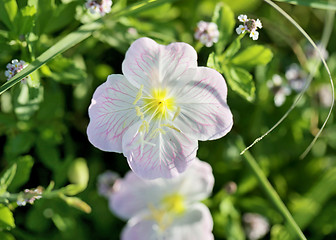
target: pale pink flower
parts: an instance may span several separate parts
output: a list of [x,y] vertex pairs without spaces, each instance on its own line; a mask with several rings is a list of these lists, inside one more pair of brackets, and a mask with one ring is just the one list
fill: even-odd
[[259,27],[261,30],[262,26],[261,22],[258,18],[257,20],[247,18],[247,15],[239,15],[238,18],[239,21],[243,23],[236,28],[236,32],[237,34],[241,34],[245,32],[246,31],[250,33],[250,35],[249,35],[253,40],[257,40],[259,36],[259,32],[257,30]]
[[87,0],[87,2],[85,4],[86,8],[90,10],[89,11],[93,14],[99,13],[102,17],[103,16],[111,11],[112,1],[110,0]]
[[195,39],[199,40],[202,43],[207,47],[211,47],[213,44],[214,43],[218,42],[219,34],[218,28],[216,24],[212,22],[210,22],[200,21],[197,25],[197,27],[194,35]]
[[140,38],[133,43],[128,50],[122,65],[123,75],[115,74],[108,76],[107,81],[97,88],[93,96],[89,111],[90,122],[87,130],[88,138],[93,145],[104,151],[121,152],[125,155],[132,170],[141,177],[152,179],[160,177],[171,178],[186,170],[187,166],[195,159],[198,146],[198,140],[207,140],[218,139],[229,132],[233,124],[232,115],[226,101],[227,89],[225,81],[221,74],[214,70],[206,67],[197,67],[197,55],[195,50],[189,45],[185,43],[173,43],[167,46],[160,45],[148,38]]
[[212,218],[209,209],[203,204],[199,202],[209,196],[212,191],[214,181],[211,166],[205,162],[195,159],[194,163],[190,167],[186,172],[173,179],[165,179],[145,180],[140,178],[131,171],[122,179],[116,182],[117,186],[115,191],[110,195],[109,204],[111,211],[126,220],[129,220],[122,233],[121,240],[156,240],[161,239],[170,240],[214,240],[212,232],[213,224]]

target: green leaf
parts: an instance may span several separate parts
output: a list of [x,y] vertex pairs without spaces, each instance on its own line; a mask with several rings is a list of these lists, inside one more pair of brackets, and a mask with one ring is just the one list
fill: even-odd
[[34,6],[25,6],[25,7],[21,9],[19,13],[16,17],[15,22],[17,30],[18,28],[18,33],[19,35],[23,34],[24,35],[32,31],[33,26],[35,21],[36,9]]
[[60,157],[60,153],[56,145],[48,142],[40,138],[36,141],[36,150],[40,161],[44,163],[45,166],[54,171],[58,169],[59,168],[61,164]]
[[336,3],[335,1],[323,0],[275,0],[275,1],[288,3],[298,5],[308,6],[314,8],[322,9],[327,10],[336,10]]
[[11,183],[16,173],[17,166],[18,165],[14,164],[9,168],[1,175],[0,182],[0,195],[4,193],[7,189],[8,187]]
[[65,84],[74,84],[79,83],[83,81],[87,78],[87,75],[85,71],[76,65],[75,61],[72,59],[70,59],[59,56],[53,60],[48,65],[52,71],[51,76],[54,80]]
[[336,179],[336,167],[330,169],[325,173],[323,175],[321,179],[302,197],[298,197],[292,201],[291,206],[294,218],[298,224],[302,229],[306,228],[312,220],[316,219],[315,218],[324,207],[325,203],[336,194],[336,184],[335,186]]
[[224,66],[224,75],[226,80],[231,89],[239,94],[248,101],[252,102],[254,100],[255,96],[255,84],[253,80],[252,79],[252,75],[244,69],[239,67],[229,66]]
[[16,227],[15,226],[14,218],[12,213],[9,209],[9,208],[0,204],[0,231],[1,229],[10,230],[12,228]]
[[29,179],[32,167],[34,163],[34,161],[32,157],[28,155],[27,156],[21,157],[16,161],[17,167],[16,175],[15,176],[11,184],[10,185],[9,190],[13,192],[13,191],[17,189],[26,183]]
[[76,8],[78,4],[77,2],[71,2],[67,4],[60,4],[55,8],[53,9],[51,17],[49,15],[48,21],[49,23],[45,25],[44,32],[47,33],[52,33],[61,29],[65,26],[74,21],[76,19],[74,19]]
[[236,55],[231,61],[231,63],[237,65],[245,67],[253,67],[259,65],[265,65],[270,62],[273,56],[273,54],[271,50],[261,45],[254,45],[245,49]]
[[216,53],[222,53],[224,50],[233,32],[235,23],[234,14],[230,7],[226,4],[221,2],[217,4],[213,15],[212,22],[216,23],[218,27],[218,29],[220,33],[218,42],[215,45]]
[[234,56],[239,50],[241,46],[241,43],[240,42],[242,38],[245,35],[243,34],[242,34],[238,36],[229,46],[224,53],[224,57],[226,58],[230,58]]
[[4,232],[0,232],[0,239],[3,240],[15,240],[15,238],[10,233]]
[[30,119],[33,115],[39,108],[40,103],[43,101],[43,86],[37,87],[39,88],[32,87],[27,84],[19,84],[21,85],[15,87],[13,93],[13,101],[14,111],[19,120],[26,120]]
[[13,31],[13,25],[16,15],[17,15],[18,7],[16,0],[1,0],[0,3],[0,19],[7,27],[10,31]]
[[7,140],[5,147],[5,152],[8,158],[11,159],[23,153],[27,153],[30,150],[34,143],[35,139],[35,135],[31,132],[19,132],[19,133],[12,137]]

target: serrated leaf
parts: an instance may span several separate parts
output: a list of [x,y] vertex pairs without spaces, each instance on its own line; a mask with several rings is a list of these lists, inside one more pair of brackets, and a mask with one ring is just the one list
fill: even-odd
[[235,23],[234,14],[230,7],[226,4],[221,2],[216,5],[213,16],[212,21],[213,22],[217,24],[219,32],[220,32],[219,39],[217,43],[215,45],[216,53],[219,53],[218,54],[223,52],[232,34],[234,27]]
[[18,165],[14,164],[9,168],[1,175],[0,182],[0,195],[4,193],[7,189],[8,187],[11,183],[16,173],[17,166]]
[[255,84],[252,80],[252,75],[244,69],[239,67],[228,66],[224,66],[224,75],[227,82],[231,89],[236,92],[248,101],[253,101],[255,97]]
[[34,163],[34,161],[32,157],[28,155],[26,156],[20,157],[16,162],[17,165],[17,169],[16,174],[11,184],[10,185],[9,190],[12,191],[17,189],[26,183],[29,179],[32,167]]
[[0,18],[3,23],[7,26],[8,30],[14,30],[13,27],[13,23],[16,16],[17,15],[18,7],[16,0],[1,0],[0,3]]
[[259,65],[265,65],[269,62],[270,62],[273,56],[273,54],[271,50],[261,45],[254,45],[245,49],[236,55],[231,61],[231,63],[237,65],[245,67],[253,67]]
[[16,227],[15,226],[14,218],[12,213],[9,209],[9,208],[1,204],[0,205],[0,231],[1,229],[10,230],[12,228]]

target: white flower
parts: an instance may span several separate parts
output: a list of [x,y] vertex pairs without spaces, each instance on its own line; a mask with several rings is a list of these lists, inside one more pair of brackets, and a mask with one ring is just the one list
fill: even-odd
[[86,4],[85,5],[88,10],[93,14],[99,14],[102,16],[103,16],[111,11],[112,1],[110,0],[87,0]]
[[330,107],[333,101],[332,95],[332,91],[329,85],[325,84],[327,85],[322,85],[319,89],[317,94],[318,96],[319,103],[324,107]]
[[275,106],[280,107],[285,101],[287,96],[290,95],[291,91],[291,90],[285,83],[284,85],[282,79],[279,75],[275,74],[275,76],[274,74],[271,81],[270,79],[267,83],[268,88],[274,93],[274,102]]
[[292,63],[286,71],[285,75],[287,80],[288,80],[289,85],[293,90],[297,92],[301,92],[303,89],[306,83],[307,79],[307,74],[300,68],[298,64]]
[[236,29],[237,34],[241,34],[245,32],[246,31],[250,33],[250,35],[249,35],[253,40],[257,40],[259,36],[259,32],[257,30],[259,27],[260,29],[262,28],[262,24],[260,20],[258,19],[256,20],[247,18],[247,15],[239,15],[238,18],[239,21],[244,23],[242,24],[244,25],[239,25]]
[[197,25],[197,27],[194,35],[195,39],[199,40],[202,43],[207,47],[211,47],[213,44],[214,43],[218,42],[219,37],[219,33],[217,24],[210,22],[200,21]]
[[[9,80],[15,75],[23,69],[29,65],[24,62],[26,61],[14,59],[11,62],[6,65],[7,70],[5,72],[5,76],[7,77],[7,81]],[[29,77],[29,75],[21,80],[21,83],[26,83],[26,82]]]
[[225,81],[221,74],[212,69],[204,67],[197,67],[197,53],[190,45],[183,43],[173,43],[167,46],[160,45],[148,38],[140,38],[131,45],[122,64],[123,75],[114,74],[109,76],[106,82],[97,88],[93,96],[89,111],[90,122],[87,130],[88,138],[93,145],[104,151],[121,152],[125,155],[132,170],[141,177],[152,179],[160,177],[171,178],[186,170],[189,164],[195,159],[198,146],[198,140],[210,140],[220,138],[229,132],[233,124],[232,115],[226,101],[227,89]]
[[248,239],[253,240],[257,240],[263,237],[268,233],[269,229],[269,224],[266,218],[258,214],[254,213],[245,213],[243,216],[244,228]]
[[213,240],[212,228],[213,224],[212,218],[209,209],[203,204],[199,202],[210,195],[214,182],[211,166],[206,163],[196,159],[187,171],[173,179],[165,179],[145,180],[138,177],[133,172],[129,172],[124,178],[117,181],[117,190],[110,195],[109,204],[111,211],[126,220],[129,220],[122,233],[121,240],[156,240],[161,239],[170,240]]

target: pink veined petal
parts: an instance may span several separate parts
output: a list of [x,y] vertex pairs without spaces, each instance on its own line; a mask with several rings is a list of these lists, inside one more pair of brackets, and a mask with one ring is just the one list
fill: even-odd
[[213,226],[213,222],[210,211],[204,204],[200,203],[195,203],[197,204],[190,205],[186,212],[180,217],[175,219],[172,224],[172,225],[169,229],[170,233],[170,237],[166,239],[183,240],[213,240],[214,238],[212,232]]
[[166,46],[157,44],[156,42],[148,38],[141,38],[132,43],[126,54],[125,59],[122,64],[122,70],[124,75],[134,86],[139,87],[144,84],[144,91],[149,91],[153,88],[164,88],[167,82],[176,80],[181,75],[189,68],[197,67],[197,53],[191,46],[185,43],[173,43]]
[[195,159],[198,146],[197,140],[188,138],[187,136],[179,132],[168,127],[161,127],[165,133],[159,132],[153,135],[151,129],[148,134],[145,134],[144,139],[147,143],[141,145],[140,141],[141,139],[141,135],[138,131],[140,125],[138,122],[128,129],[123,138],[123,152],[126,157],[131,168],[136,174],[143,178],[149,179],[153,179],[161,177],[166,178],[171,178],[176,176],[180,173],[185,171],[190,162]]
[[131,171],[129,171],[126,176],[122,179],[118,179],[114,187],[115,188],[113,194],[110,195],[109,200],[109,206],[111,210],[119,216],[124,219],[129,219],[134,216],[140,213],[150,205],[154,206],[158,206],[162,197],[171,189],[168,183],[163,179],[146,180],[141,178]]
[[172,122],[175,126],[188,136],[201,140],[210,140],[219,138],[227,134],[231,130],[233,123],[233,119],[232,114],[227,104],[227,87],[224,78],[216,71],[212,69],[204,67],[199,67],[194,69],[190,69],[181,76],[179,80],[179,84],[172,86],[172,94],[176,100],[176,105],[180,108],[180,112],[176,119]]
[[96,147],[104,151],[122,152],[122,136],[129,127],[131,125],[138,120],[133,104],[138,90],[130,84],[125,77],[121,75],[113,74],[113,75],[108,76],[108,80],[97,88],[93,96],[89,110],[90,122],[87,129],[87,134],[90,142]]
[[178,186],[178,190],[180,194],[184,196],[186,202],[191,203],[203,200],[211,194],[214,184],[214,178],[211,166],[206,162],[200,161],[197,157],[188,168],[181,176],[178,180],[180,180],[176,183]]

